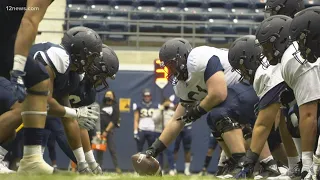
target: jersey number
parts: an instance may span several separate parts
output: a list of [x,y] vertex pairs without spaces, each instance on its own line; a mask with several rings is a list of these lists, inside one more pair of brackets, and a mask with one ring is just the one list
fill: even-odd
[[153,108],[149,109],[142,108],[140,111],[140,116],[143,117],[152,117],[154,110]]
[[188,93],[188,98],[191,100],[195,101],[198,100],[194,98],[194,95],[197,95],[201,93],[201,92],[207,94],[207,90],[206,90],[202,88],[198,85],[196,86],[198,91],[199,92],[191,91]]
[[74,95],[70,95],[69,98],[70,103],[72,104],[76,104],[80,102],[81,100],[79,96]]

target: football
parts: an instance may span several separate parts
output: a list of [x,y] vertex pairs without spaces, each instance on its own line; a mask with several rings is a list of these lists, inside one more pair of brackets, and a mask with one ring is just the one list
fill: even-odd
[[135,171],[140,175],[143,176],[154,176],[161,175],[161,168],[159,162],[153,157],[151,157],[147,158],[145,154],[139,153],[137,153],[131,157],[133,166]]

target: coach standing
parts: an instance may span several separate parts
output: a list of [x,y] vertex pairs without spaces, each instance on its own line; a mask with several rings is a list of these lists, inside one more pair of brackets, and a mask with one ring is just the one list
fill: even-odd
[[[115,97],[115,95],[113,91],[107,91],[103,100],[103,102],[101,106],[101,126],[102,136],[105,136],[107,139],[107,146],[110,152],[112,159],[114,165],[117,173],[121,173],[121,169],[119,168],[117,159],[116,150],[114,139],[114,127],[119,128],[120,124],[119,117],[119,107]],[[103,158],[103,151],[97,151],[97,158],[98,162],[102,168]]]

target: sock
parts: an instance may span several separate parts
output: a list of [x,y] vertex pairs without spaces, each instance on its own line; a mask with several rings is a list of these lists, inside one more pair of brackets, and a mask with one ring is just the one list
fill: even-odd
[[24,148],[23,156],[27,156],[34,155],[36,154],[41,156],[42,158],[42,151],[41,149],[42,141],[44,133],[44,129],[42,128],[24,128],[23,136]]
[[245,153],[234,153],[231,155],[233,159],[237,162],[243,157],[245,156]]
[[294,157],[288,157],[288,163],[289,169],[294,169],[294,168],[300,160],[300,157],[298,156]]
[[79,148],[74,150],[73,151],[73,152],[75,156],[78,163],[85,162],[85,155],[82,147]]
[[303,164],[301,172],[305,171],[309,171],[310,167],[312,166],[313,160],[313,152],[311,151],[303,151],[302,154],[302,166]]
[[299,138],[292,138],[296,147],[296,149],[300,157],[301,160],[302,156],[302,154],[301,151],[302,153],[301,146],[301,139]]
[[[315,154],[318,156],[320,156],[320,140],[319,138],[317,148]],[[319,137],[320,139],[320,136]]]
[[271,155],[266,158],[261,160],[260,162],[266,164],[271,160],[273,160],[273,156]]
[[223,163],[227,160],[227,156],[226,156],[224,151],[222,149],[222,152],[221,152],[219,160],[218,165],[219,166],[223,167],[225,164]]
[[185,170],[188,170],[189,172],[190,166],[190,162],[186,162],[185,165]]
[[44,154],[45,150],[45,146],[42,146],[41,150],[42,152],[42,156]]
[[85,159],[88,163],[92,163],[96,162],[94,155],[92,150],[91,150],[85,153]]
[[206,156],[204,166],[204,168],[208,169],[207,168],[209,165],[212,158],[212,156]]
[[41,155],[42,158],[42,152],[41,145],[30,145],[26,146],[25,144],[23,151],[23,156],[37,155]]
[[0,147],[0,159],[5,157],[8,152],[6,149],[1,146]]
[[15,55],[14,58],[13,70],[15,70],[24,71],[27,59],[27,57],[20,55]]

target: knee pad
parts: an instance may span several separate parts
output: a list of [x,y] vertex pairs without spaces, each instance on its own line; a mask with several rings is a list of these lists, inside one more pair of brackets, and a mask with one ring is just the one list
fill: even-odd
[[244,139],[246,140],[252,138],[252,128],[250,124],[246,124],[242,129]]
[[37,111],[23,111],[22,113],[21,111],[21,116],[26,115],[42,115],[47,116],[47,111],[43,112]]
[[233,119],[229,117],[225,117],[222,119],[220,119],[216,121],[215,126],[215,132],[213,132],[213,134],[217,139],[217,136],[220,136],[221,139],[221,135],[226,132],[236,129],[240,129],[241,127],[239,123]]
[[28,95],[29,94],[41,96],[48,96],[49,95],[49,91],[35,91],[28,89],[27,90]]

